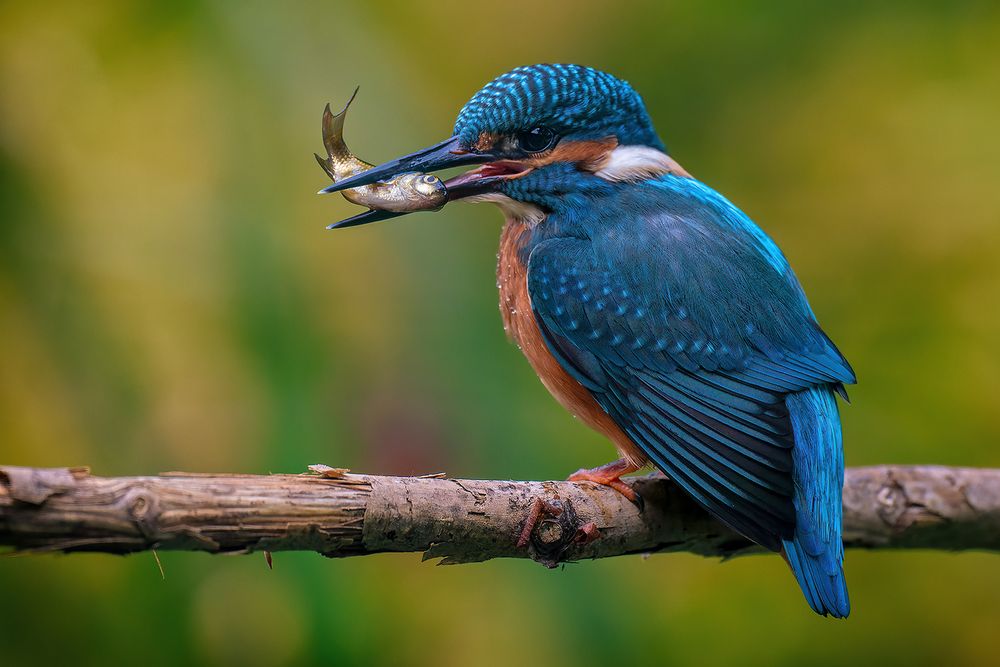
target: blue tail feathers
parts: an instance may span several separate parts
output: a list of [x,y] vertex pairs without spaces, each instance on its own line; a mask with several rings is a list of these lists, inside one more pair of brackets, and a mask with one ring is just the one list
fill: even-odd
[[816,387],[787,396],[786,403],[792,422],[795,444],[792,450],[795,488],[793,500],[796,510],[795,538],[783,541],[785,556],[811,608],[819,614],[842,618],[849,615],[850,605],[843,570],[843,548],[841,535],[843,470],[842,436],[838,409],[833,387]]

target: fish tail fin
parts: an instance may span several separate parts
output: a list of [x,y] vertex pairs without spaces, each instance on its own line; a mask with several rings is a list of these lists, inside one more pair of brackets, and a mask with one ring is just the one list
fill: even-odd
[[816,387],[787,396],[786,403],[791,418],[795,442],[792,452],[795,487],[796,527],[794,537],[783,541],[784,554],[810,606],[817,613],[843,619],[850,614],[850,605],[843,567],[843,546],[841,534],[842,514],[843,458],[841,425],[833,387]]
[[332,157],[335,153],[339,153],[347,152],[347,148],[343,138],[343,129],[347,111],[357,95],[359,87],[356,87],[350,98],[341,111],[335,114],[331,110],[329,103],[325,107],[322,120],[322,132],[324,145],[328,154]]

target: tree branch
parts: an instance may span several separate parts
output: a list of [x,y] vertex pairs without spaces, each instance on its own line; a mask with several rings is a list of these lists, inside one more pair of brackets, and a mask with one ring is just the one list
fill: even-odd
[[[761,550],[711,518],[670,482],[657,475],[629,480],[646,501],[642,512],[615,491],[588,483],[492,481],[359,475],[316,465],[319,474],[266,476],[178,473],[144,477],[101,478],[81,468],[40,469],[0,466],[0,543],[19,551],[90,551],[125,553],[152,549],[233,552],[311,550],[334,558],[385,552],[423,552],[424,558],[443,558],[442,563],[474,562],[500,557],[529,557],[550,566],[564,561],[663,551],[680,551],[727,557]],[[844,533],[847,547],[1000,551],[1000,470],[925,466],[880,466],[847,470],[844,494]],[[537,497],[558,509],[558,516],[544,513],[526,549],[514,544]]]

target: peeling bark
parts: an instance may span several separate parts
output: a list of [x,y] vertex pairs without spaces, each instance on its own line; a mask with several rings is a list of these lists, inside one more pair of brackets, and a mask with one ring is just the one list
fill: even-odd
[[[529,557],[550,567],[562,562],[637,553],[684,551],[709,556],[729,557],[762,550],[710,517],[669,481],[657,475],[627,479],[646,501],[643,512],[615,491],[589,483],[496,481],[357,475],[325,466],[315,466],[313,474],[271,476],[175,473],[144,477],[102,478],[82,468],[41,469],[0,466],[0,543],[17,551],[52,552],[96,551],[120,554],[146,550],[189,550],[222,553],[264,551],[311,550],[333,558],[387,552],[422,552],[424,559],[440,559],[442,564],[482,561],[499,557]],[[844,539],[847,547],[1000,551],[1000,470],[922,466],[881,466],[847,470],[844,494]],[[526,517],[538,497],[560,512],[543,514],[526,549],[515,547]]]

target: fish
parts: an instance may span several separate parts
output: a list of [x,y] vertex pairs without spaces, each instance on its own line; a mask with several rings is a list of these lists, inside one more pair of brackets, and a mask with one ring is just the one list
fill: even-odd
[[[387,180],[343,191],[344,198],[353,203],[364,206],[376,211],[386,211],[398,213],[440,209],[447,202],[447,190],[438,176],[417,172],[406,172]],[[314,154],[318,163],[334,183],[368,170],[374,166],[360,159],[351,152],[343,139],[343,130],[346,114],[358,91],[356,88],[350,99],[342,110],[336,114],[332,113],[330,105],[326,105],[322,120],[322,137],[328,155],[325,159],[318,154]]]

